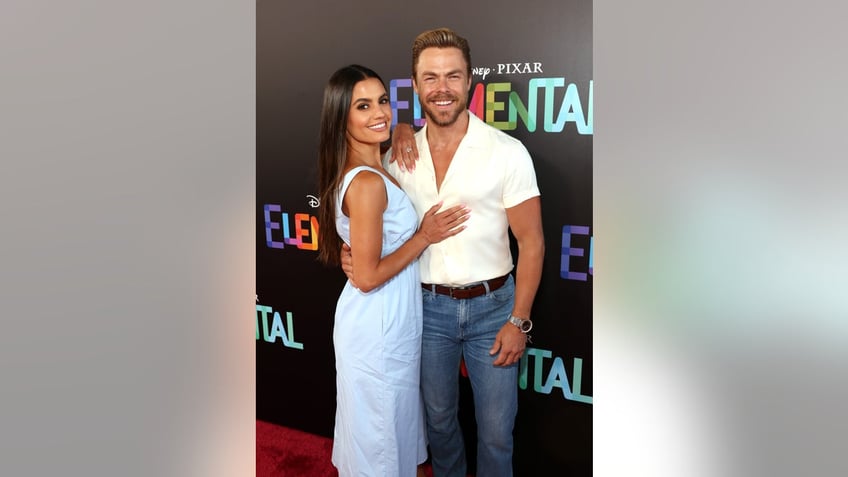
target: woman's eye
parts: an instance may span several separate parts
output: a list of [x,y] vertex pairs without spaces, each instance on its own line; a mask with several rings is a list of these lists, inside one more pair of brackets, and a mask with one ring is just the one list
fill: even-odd
[[359,110],[364,110],[368,109],[368,105],[366,104],[360,104],[358,107]]
[[380,104],[384,104],[388,103],[388,98],[384,97],[380,99]]

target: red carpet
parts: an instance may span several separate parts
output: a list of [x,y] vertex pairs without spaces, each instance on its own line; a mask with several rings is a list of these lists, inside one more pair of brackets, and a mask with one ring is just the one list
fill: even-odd
[[[257,420],[256,425],[256,477],[338,477],[338,473],[331,462],[332,440],[327,438],[266,422]],[[429,465],[425,465],[424,471],[427,477],[432,477],[432,471]]]
[[338,473],[330,461],[332,446],[331,439],[257,420],[256,427],[256,477],[337,477]]

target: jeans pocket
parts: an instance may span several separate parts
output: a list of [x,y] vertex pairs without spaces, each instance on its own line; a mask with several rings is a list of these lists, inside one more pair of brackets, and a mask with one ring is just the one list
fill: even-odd
[[513,299],[514,291],[514,282],[512,277],[509,277],[504,285],[497,289],[489,292],[488,296],[492,299],[500,303],[504,303],[509,301]]
[[436,293],[435,293],[431,290],[426,289],[422,288],[422,300],[427,302],[430,303],[434,302],[436,299]]

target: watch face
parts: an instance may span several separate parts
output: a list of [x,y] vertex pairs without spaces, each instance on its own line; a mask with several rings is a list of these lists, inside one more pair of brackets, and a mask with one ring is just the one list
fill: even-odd
[[523,333],[527,333],[531,330],[533,325],[531,320],[527,319],[528,320],[523,320],[514,316],[510,316],[509,321],[520,329]]

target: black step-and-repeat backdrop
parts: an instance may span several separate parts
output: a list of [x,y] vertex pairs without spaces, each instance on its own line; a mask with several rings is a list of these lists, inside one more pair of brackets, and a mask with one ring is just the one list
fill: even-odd
[[[411,42],[420,31],[446,25],[467,38],[471,45],[473,72],[469,109],[483,120],[523,141],[533,158],[541,192],[546,251],[543,279],[533,308],[534,338],[521,363],[514,463],[516,475],[590,475],[592,448],[592,297],[593,268],[592,189],[593,86],[592,77],[592,4],[590,0],[392,2],[381,0],[317,2],[257,1],[257,59],[256,360],[257,418],[331,437],[335,406],[335,378],[332,336],[334,306],[345,279],[340,270],[324,268],[316,260],[316,237],[323,225],[317,223],[316,158],[320,108],[324,84],[337,67],[356,62],[376,70],[388,84],[395,121],[420,123],[422,114],[411,84]],[[468,443],[470,471],[474,469],[474,425],[468,381],[463,377],[462,420]]]

